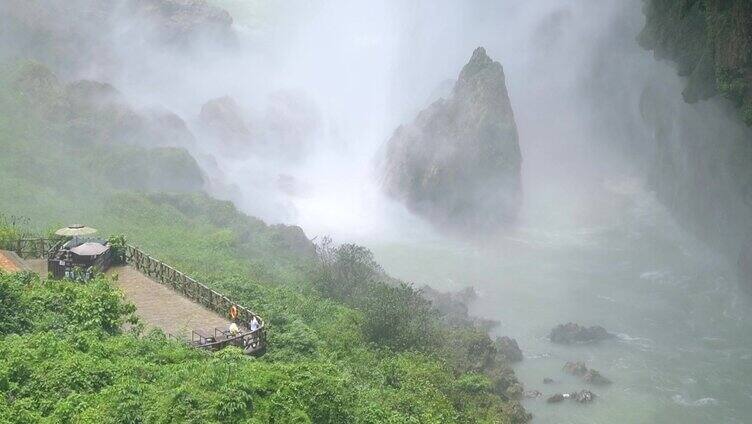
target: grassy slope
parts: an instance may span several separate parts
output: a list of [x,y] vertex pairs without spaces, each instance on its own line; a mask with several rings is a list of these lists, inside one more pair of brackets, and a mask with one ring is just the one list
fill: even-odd
[[[147,149],[117,145],[77,144],[76,134],[50,105],[60,102],[59,87],[34,64],[2,68],[0,81],[0,214],[27,216],[38,232],[75,221],[98,227],[105,233],[122,233],[145,250],[216,287],[263,315],[270,322],[270,351],[262,360],[252,360],[231,352],[209,355],[192,352],[158,337],[139,338],[93,328],[78,342],[69,330],[51,332],[42,326],[23,336],[6,336],[0,344],[0,390],[9,394],[0,404],[0,421],[36,422],[42,416],[55,423],[68,416],[72,421],[139,422],[194,421],[311,422],[510,422],[512,414],[525,418],[518,404],[505,402],[488,377],[469,369],[445,362],[438,350],[415,352],[410,349],[396,352],[367,340],[363,331],[363,312],[321,297],[309,282],[314,270],[313,256],[289,244],[290,229],[269,226],[199,192],[178,194],[163,194],[116,190],[108,179],[109,172],[122,173],[117,161],[101,166],[108,158],[128,156],[135,162],[148,153]],[[18,278],[4,277],[7,284],[25,286],[21,291],[55,297],[60,290],[36,282],[20,284]],[[28,82],[18,80],[30,70],[43,74],[30,87],[45,89],[30,93]],[[93,302],[109,294],[104,282],[98,292],[81,294]],[[72,313],[91,314],[90,304],[74,305]],[[59,394],[65,394],[61,403],[49,401]],[[29,370],[20,377],[12,369]],[[473,354],[469,348],[457,356]]]

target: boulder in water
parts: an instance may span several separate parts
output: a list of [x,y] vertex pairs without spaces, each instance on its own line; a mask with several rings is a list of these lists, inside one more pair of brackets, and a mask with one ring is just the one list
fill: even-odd
[[578,362],[568,362],[563,366],[564,371],[575,376],[581,377],[586,382],[597,385],[604,385],[611,384],[611,380],[602,375],[600,372],[594,369],[589,369],[584,362]]
[[549,397],[547,400],[548,403],[558,403],[563,401],[569,398],[569,394],[566,394],[558,393]]
[[568,373],[577,376],[584,376],[588,372],[588,368],[586,367],[585,363],[581,362],[567,362],[562,369]]
[[543,395],[540,391],[536,390],[529,390],[523,392],[523,397],[529,399],[534,399],[538,398]]
[[611,380],[602,375],[601,373],[593,369],[589,369],[583,376],[583,380],[591,384],[598,385],[607,385],[612,383]]
[[597,397],[594,393],[588,390],[581,390],[581,391],[569,393],[558,393],[551,396],[547,399],[547,403],[559,403],[565,400],[573,400],[579,403],[588,403],[593,401]]
[[575,401],[579,403],[587,403],[591,402],[595,399],[596,395],[592,392],[588,390],[582,390],[578,392],[570,393],[570,398]]
[[515,222],[521,199],[520,171],[521,159],[517,130],[501,64],[492,60],[483,48],[477,48],[462,70],[449,98],[438,100],[422,111],[412,123],[398,127],[387,144],[384,171],[384,189],[390,196],[403,202],[413,212],[426,218],[440,228],[478,234],[496,231]]
[[590,343],[599,341],[613,337],[603,327],[597,326],[585,327],[575,323],[570,322],[566,324],[561,324],[551,330],[549,337],[552,342],[563,344]]

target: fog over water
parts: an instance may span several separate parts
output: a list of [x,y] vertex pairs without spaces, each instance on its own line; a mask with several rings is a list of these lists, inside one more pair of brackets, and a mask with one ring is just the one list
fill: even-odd
[[[560,370],[565,361],[583,360],[615,381],[610,387],[593,389],[600,397],[593,405],[548,405],[541,399],[525,402],[538,423],[744,423],[752,419],[752,334],[749,297],[739,292],[729,266],[680,229],[645,187],[640,164],[629,161],[629,152],[616,147],[633,141],[636,149],[646,144],[647,131],[640,126],[639,97],[648,81],[658,81],[680,103],[681,82],[669,64],[658,62],[634,42],[643,22],[638,1],[436,2],[342,2],[302,11],[299,16],[286,17],[290,32],[277,28],[272,37],[283,44],[267,54],[281,67],[272,72],[274,82],[303,88],[318,102],[325,124],[313,156],[286,171],[307,184],[306,195],[280,200],[287,217],[272,214],[265,217],[301,224],[310,236],[329,234],[341,241],[356,240],[372,248],[388,271],[401,278],[451,291],[473,285],[481,295],[472,312],[501,322],[495,333],[517,338],[527,358],[515,369],[527,389],[537,389],[547,395],[586,388],[583,383]],[[397,125],[407,122],[441,92],[442,82],[455,77],[473,49],[481,44],[504,67],[523,152],[523,183],[525,200],[519,226],[500,240],[478,244],[446,239],[380,193],[375,164],[383,144]],[[619,335],[617,340],[586,347],[553,346],[545,337],[554,325],[569,321],[602,325]],[[244,175],[232,173],[229,178],[242,186]],[[242,3],[227,1],[227,8],[242,10]],[[542,385],[544,377],[554,378],[556,385]],[[245,204],[252,213],[257,205]]]
[[[385,269],[397,277],[451,291],[474,285],[481,295],[472,312],[501,322],[495,333],[516,338],[527,357],[515,370],[526,387],[550,394],[587,388],[582,382],[564,375],[561,368],[565,361],[583,360],[614,381],[612,386],[592,389],[600,397],[591,405],[547,405],[543,399],[525,401],[538,423],[742,423],[752,421],[752,312],[748,295],[740,293],[728,265],[681,229],[645,186],[642,164],[634,162],[629,150],[649,146],[649,132],[641,123],[638,99],[649,81],[661,85],[670,96],[666,100],[682,108],[681,81],[669,64],[658,61],[634,41],[643,23],[640,0],[437,1],[387,2],[338,0],[323,2],[214,0],[233,14],[239,36],[235,46],[218,49],[213,44],[178,54],[146,50],[135,65],[113,77],[113,83],[139,104],[161,104],[179,113],[200,137],[194,151],[211,177],[213,193],[234,201],[244,211],[269,221],[299,224],[310,237],[332,235],[337,242],[355,241],[372,248]],[[446,237],[381,193],[378,163],[383,146],[395,128],[442,95],[478,45],[503,65],[517,123],[522,153],[524,203],[519,224],[500,239],[471,242]],[[312,105],[315,123],[298,148],[264,155],[240,155],[220,149],[201,133],[197,117],[205,101],[230,94],[250,116],[251,125],[265,126],[275,94],[283,90]],[[545,338],[552,327],[568,321],[602,325],[620,337],[592,347],[554,346]],[[543,377],[551,377],[559,383],[543,386]],[[138,44],[120,54],[132,55]]]

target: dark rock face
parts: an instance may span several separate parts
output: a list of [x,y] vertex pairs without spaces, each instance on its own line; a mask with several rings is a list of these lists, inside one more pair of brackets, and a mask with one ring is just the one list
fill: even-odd
[[740,279],[748,288],[752,288],[752,266],[749,247],[752,243],[752,229],[749,225],[752,216],[752,131],[744,125],[752,127],[752,2],[745,0],[644,0],[645,25],[639,39],[641,46],[654,52],[656,57],[673,61],[680,76],[686,77],[686,87],[682,93],[685,101],[693,103],[708,99],[692,108],[673,107],[671,100],[675,94],[659,87],[647,87],[643,93],[640,108],[644,119],[652,131],[649,137],[653,148],[642,161],[650,164],[650,184],[660,200],[672,211],[680,223],[733,262],[737,262]]
[[513,223],[517,215],[521,196],[520,177],[521,157],[515,120],[505,84],[504,72],[501,65],[489,58],[483,48],[478,48],[462,70],[449,98],[438,100],[418,115],[414,122],[399,127],[387,143],[384,177],[384,188],[389,195],[405,203],[410,210],[425,217],[440,228],[478,232],[494,231]]
[[523,360],[523,354],[516,340],[506,336],[504,336],[496,339],[495,343],[498,350],[508,361],[513,362],[518,362]]
[[585,382],[596,385],[604,385],[611,384],[611,381],[596,370],[587,368],[584,362],[567,362],[563,368],[565,372],[582,378]]
[[752,2],[745,0],[645,0],[646,24],[639,38],[641,45],[655,52],[656,57],[672,59],[676,64],[680,75],[688,77],[687,85],[683,93],[684,99],[690,103],[710,98],[719,93],[730,99],[740,108],[742,117],[748,125],[752,125]]
[[571,323],[561,324],[551,330],[549,337],[552,342],[563,344],[588,343],[596,342],[613,336],[600,326],[585,327],[575,323]]
[[650,132],[647,136],[652,144],[642,159],[648,166],[648,183],[658,199],[666,206],[681,225],[728,259],[730,263],[738,263],[739,275],[748,288],[752,288],[752,275],[744,247],[752,245],[752,226],[748,225],[752,217],[752,130],[739,120],[729,105],[719,99],[711,99],[691,107],[671,100],[676,94],[661,86],[654,85],[643,90],[640,100],[640,113]]
[[640,100],[640,112],[649,128],[645,138],[650,143],[640,161],[648,165],[650,187],[675,216],[681,225],[691,231],[732,263],[736,261],[742,282],[752,288],[752,265],[748,265],[748,247],[752,242],[752,187],[752,129],[748,128],[752,123],[752,3],[747,0],[644,0],[645,25],[639,37],[641,46],[653,51],[657,59],[668,59],[675,64],[679,75],[686,78],[686,86],[682,94],[685,101],[696,104],[691,107],[678,104],[675,91],[661,85],[646,87]]

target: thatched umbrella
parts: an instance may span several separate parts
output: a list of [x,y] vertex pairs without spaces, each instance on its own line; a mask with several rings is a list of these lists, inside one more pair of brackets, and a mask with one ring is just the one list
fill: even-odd
[[85,236],[95,234],[98,230],[93,228],[78,224],[74,224],[56,231],[55,234],[60,236],[69,237],[73,237],[73,243],[77,245],[79,236]]
[[90,235],[95,234],[98,230],[93,228],[82,225],[74,224],[56,231],[55,234],[60,236],[75,237]]

